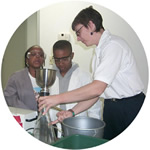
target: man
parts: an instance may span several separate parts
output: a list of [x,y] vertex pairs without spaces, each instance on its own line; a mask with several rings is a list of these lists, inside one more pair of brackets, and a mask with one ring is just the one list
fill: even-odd
[[[88,46],[96,45],[95,54],[92,63],[93,78],[93,82],[78,89],[65,93],[53,96],[45,97],[41,97],[39,100],[39,110],[41,110],[43,104],[46,108],[44,115],[49,108],[58,104],[64,103],[75,102],[79,102],[72,110],[76,114],[87,109],[92,105],[98,100],[100,96],[105,99],[104,108],[103,118],[106,124],[104,132],[104,138],[110,140],[118,135],[127,128],[134,119],[138,113],[143,103],[145,98],[145,94],[143,93],[144,87],[138,71],[134,57],[130,48],[126,42],[121,38],[117,36],[113,35],[107,30],[104,29],[103,24],[103,19],[100,13],[94,9],[90,5],[90,7],[83,9],[79,13],[75,18],[72,24],[72,28],[75,32],[77,36],[77,40],[83,43]],[[69,112],[59,112],[57,121],[62,121],[63,118],[68,117],[73,115]]]
[[[83,71],[79,68],[78,64],[72,62],[73,56],[74,58],[74,54],[72,51],[72,47],[69,41],[63,40],[59,40],[61,41],[57,41],[53,46],[53,57],[57,68],[56,77],[55,83],[53,85],[50,89],[50,95],[58,94],[73,90],[85,85],[91,82],[91,77],[89,73]],[[96,104],[86,111],[85,111],[81,113],[77,115],[79,116],[86,116],[93,117],[99,119],[101,119],[101,103],[99,99]],[[62,104],[57,107],[59,107],[64,110],[68,110],[74,107],[77,103],[72,103],[68,104]],[[56,113],[58,112],[50,108],[50,112],[51,118],[53,121],[56,120]],[[58,128],[60,128],[60,125],[58,125]]]

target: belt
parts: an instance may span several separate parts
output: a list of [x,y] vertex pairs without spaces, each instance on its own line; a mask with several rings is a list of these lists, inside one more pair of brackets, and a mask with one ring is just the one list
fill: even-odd
[[108,99],[104,99],[108,101],[113,101],[114,102],[126,100],[131,99],[137,98],[139,96],[144,94],[142,91],[141,93],[134,96],[124,98],[120,99],[114,98]]

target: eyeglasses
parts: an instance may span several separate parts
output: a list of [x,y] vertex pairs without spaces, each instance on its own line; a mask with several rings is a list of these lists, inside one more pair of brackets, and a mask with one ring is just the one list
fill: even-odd
[[76,31],[76,35],[79,36],[80,36],[80,31],[84,25],[82,26]]
[[53,58],[56,64],[57,63],[70,61],[69,60],[72,53],[68,54],[70,55],[64,57],[58,58],[57,58],[53,56]]
[[33,57],[38,56],[36,57],[44,58],[45,60],[46,56],[43,52],[30,51],[32,52],[28,52],[27,54],[27,58]]

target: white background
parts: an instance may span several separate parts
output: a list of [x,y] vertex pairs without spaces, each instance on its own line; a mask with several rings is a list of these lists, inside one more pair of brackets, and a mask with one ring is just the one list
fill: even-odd
[[[61,0],[30,0],[6,0],[0,3],[0,44],[1,52],[0,65],[2,60],[3,54],[10,39],[12,35],[21,23],[32,14],[36,11],[53,3],[60,2]],[[120,15],[123,19],[127,21],[134,30],[140,39],[144,47],[147,57],[149,57],[150,44],[150,39],[148,36],[150,33],[150,15],[149,17],[150,12],[148,0],[96,0],[91,0],[92,4],[93,3],[99,4],[111,10]],[[101,148],[105,150],[106,149],[113,149],[120,150],[134,149],[138,150],[145,149],[149,149],[150,147],[149,143],[150,125],[150,116],[149,118],[150,110],[149,91],[148,89],[147,97],[143,106],[139,114],[135,120],[128,129],[119,136],[106,144],[99,146],[97,149]],[[1,88],[0,104],[1,108],[0,109],[1,120],[0,121],[0,149],[14,149],[18,150],[35,149],[39,150],[42,149],[46,150],[54,148],[47,145],[43,143],[39,142],[34,138],[26,133],[14,120],[9,111],[2,94],[2,90]]]

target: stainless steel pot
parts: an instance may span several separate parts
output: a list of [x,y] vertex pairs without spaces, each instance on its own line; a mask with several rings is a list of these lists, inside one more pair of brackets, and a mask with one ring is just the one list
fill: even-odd
[[81,117],[82,116],[78,117],[73,117],[64,119],[62,123],[62,128],[64,136],[68,136],[76,134],[83,135],[85,135],[99,138],[103,138],[103,134],[105,125],[105,122],[101,120],[89,117],[84,117],[86,116]]

